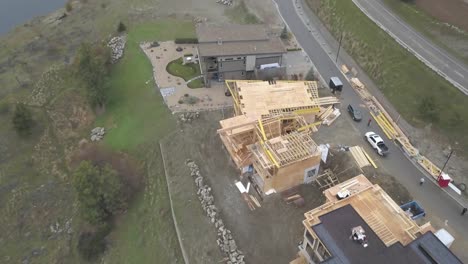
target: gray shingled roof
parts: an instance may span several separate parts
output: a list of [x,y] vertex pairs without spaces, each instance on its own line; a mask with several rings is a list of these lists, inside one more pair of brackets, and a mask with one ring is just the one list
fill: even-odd
[[262,54],[283,53],[287,52],[279,38],[273,38],[265,41],[255,41],[233,42],[223,42],[222,44],[212,43],[199,43],[198,48],[200,56],[213,56],[236,55]]
[[266,40],[268,40],[268,36],[266,32],[264,27],[260,25],[242,25],[224,24],[218,25],[208,24],[202,23],[204,24],[197,24],[196,31],[199,43],[210,42],[216,42],[221,39],[223,42],[236,41]]
[[[426,233],[415,240],[405,247],[398,242],[388,247],[382,242],[374,232],[354,209],[350,204],[319,217],[321,223],[312,227],[313,229],[332,255],[332,257],[320,263],[323,264],[343,264],[366,263],[390,264],[399,263],[423,264],[436,262],[443,264],[461,264],[462,262],[430,232]],[[369,245],[366,249],[350,239],[351,229],[356,226],[362,226],[366,233]]]

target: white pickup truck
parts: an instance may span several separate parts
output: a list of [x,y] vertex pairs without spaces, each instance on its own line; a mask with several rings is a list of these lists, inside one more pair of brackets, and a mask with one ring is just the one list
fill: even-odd
[[388,153],[388,148],[385,144],[383,140],[380,136],[373,132],[367,132],[366,134],[365,132],[365,137],[369,143],[376,151],[379,155],[383,156]]

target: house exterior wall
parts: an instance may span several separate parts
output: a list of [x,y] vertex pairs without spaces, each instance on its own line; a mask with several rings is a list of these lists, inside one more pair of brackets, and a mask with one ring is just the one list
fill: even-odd
[[246,79],[246,76],[245,71],[230,71],[228,72],[220,72],[219,75],[219,79],[222,80],[239,80]]
[[263,179],[265,184],[263,192],[267,192],[271,189],[273,189],[277,192],[281,192],[304,183],[304,177],[305,171],[320,164],[321,156],[317,155],[309,158],[305,160],[297,162],[281,168],[271,177]]
[[218,71],[220,72],[239,71],[245,71],[246,67],[245,62],[245,60],[237,60],[229,61],[225,60],[223,61],[219,61],[218,64]]
[[266,64],[277,63],[281,66],[282,61],[282,56],[280,55],[270,55],[266,56],[262,56],[262,57],[257,56],[255,65],[256,67],[260,67],[260,65]]

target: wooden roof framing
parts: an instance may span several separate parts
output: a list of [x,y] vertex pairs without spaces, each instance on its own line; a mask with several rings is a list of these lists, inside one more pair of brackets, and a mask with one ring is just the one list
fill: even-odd
[[320,155],[316,144],[310,136],[308,132],[298,132],[294,132],[266,140],[262,140],[254,145],[255,146],[250,148],[256,159],[261,160],[261,163],[264,168],[271,168],[275,166],[278,168],[306,159],[313,156]]
[[226,84],[233,98],[236,115],[243,114],[255,118],[263,118],[280,114],[289,113],[299,110],[319,111],[318,105],[319,99],[317,82],[313,81],[277,81],[273,82],[244,80],[227,80]]
[[[406,215],[404,211],[397,205],[379,185],[373,185],[365,176],[361,174],[349,180],[334,186],[324,191],[327,201],[325,204],[305,213],[305,219],[303,223],[310,233],[314,233],[311,227],[321,222],[319,217],[327,213],[347,205],[351,205],[356,211],[373,230],[387,247],[399,241],[402,245],[406,245],[413,241],[419,233],[423,233],[431,229],[432,227],[420,226]],[[347,189],[351,192],[351,196],[339,201],[336,197],[337,192]]]

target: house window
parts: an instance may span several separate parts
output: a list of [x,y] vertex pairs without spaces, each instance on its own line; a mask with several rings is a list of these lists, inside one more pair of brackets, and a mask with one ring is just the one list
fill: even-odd
[[223,60],[228,61],[232,61],[234,59],[232,58],[226,58]]
[[244,76],[244,71],[241,71],[241,76]]
[[222,63],[219,63],[219,67],[222,68]]

